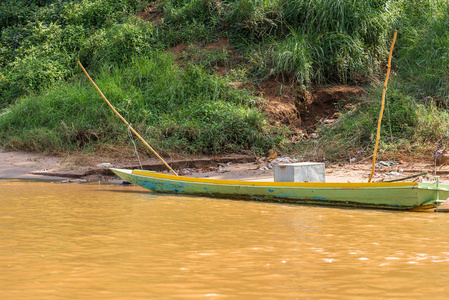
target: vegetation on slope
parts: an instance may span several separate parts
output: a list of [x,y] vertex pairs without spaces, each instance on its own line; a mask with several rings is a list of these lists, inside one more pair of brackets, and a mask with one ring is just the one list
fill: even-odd
[[[211,154],[249,150],[259,153],[274,148],[303,153],[316,158],[342,158],[371,149],[377,120],[378,103],[388,49],[394,29],[400,29],[395,55],[393,80],[390,84],[388,114],[382,130],[383,150],[428,152],[446,133],[449,72],[448,49],[449,1],[423,0],[412,3],[402,0],[232,0],[222,1],[200,0],[163,0],[152,3],[141,0],[52,0],[30,1],[4,0],[0,5],[0,145],[14,149],[50,152],[81,151],[101,151],[106,147],[129,147],[129,141],[124,128],[104,104],[77,67],[75,61],[80,60],[112,103],[160,152],[184,154]],[[289,101],[302,112],[307,104],[304,95],[313,94],[317,86],[340,84],[366,86],[368,94],[346,106],[340,102],[343,114],[333,125],[318,125],[301,129],[308,134],[312,130],[319,132],[320,139],[297,139],[298,128],[271,122],[263,112],[267,100],[260,91],[261,83],[274,79],[290,91]],[[208,50],[207,45],[224,37],[229,40],[232,47]],[[184,44],[182,54],[170,50]],[[237,81],[248,89],[234,89]]]

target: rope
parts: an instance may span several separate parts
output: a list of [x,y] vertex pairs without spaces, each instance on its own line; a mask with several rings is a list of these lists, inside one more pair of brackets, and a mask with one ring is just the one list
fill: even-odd
[[445,153],[447,149],[447,144],[446,147],[442,150],[439,149],[443,146],[443,144],[439,144],[437,148],[434,152],[434,161],[436,165],[436,162],[437,158]]
[[[445,153],[446,153],[447,148],[449,143],[449,130],[444,137],[443,137],[439,140],[437,148],[434,152],[434,162],[435,160],[435,163],[437,158]],[[445,147],[441,152],[440,148],[442,147],[445,146]]]
[[[394,142],[393,138],[391,122],[390,113],[390,108],[389,103],[386,99],[386,108],[388,119],[389,128],[390,132],[390,143],[393,144]],[[395,146],[395,150],[393,152],[393,161],[395,161],[396,148]],[[387,95],[386,98],[387,100]]]
[[136,136],[138,138],[143,142],[145,146],[153,152],[159,160],[161,160],[166,167],[176,176],[178,176],[178,175],[157,153],[140,135],[137,131],[134,130],[131,126],[120,114],[111,104],[106,98],[104,95],[89,75],[82,65],[80,61],[78,61],[78,63],[81,68],[94,87],[95,87],[100,94],[104,100],[108,105],[114,112],[128,127],[128,129],[132,131]]
[[141,170],[143,170],[142,164],[138,153],[134,139],[132,135],[132,132],[130,128],[130,125],[129,124],[127,130],[128,134],[128,137],[129,135],[130,139],[134,146],[134,151],[136,156],[137,156]]
[[[439,143],[435,151],[434,152],[434,173],[436,177],[437,168],[436,167],[436,162],[439,156],[440,156],[446,153],[448,147],[449,141],[449,132],[447,132],[446,135],[439,140]],[[444,146],[445,146],[443,150],[439,150]],[[447,140],[444,142],[445,138]]]

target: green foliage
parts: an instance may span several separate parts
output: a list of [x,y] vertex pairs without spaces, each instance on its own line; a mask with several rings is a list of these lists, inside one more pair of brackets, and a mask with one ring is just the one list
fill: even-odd
[[282,1],[262,0],[237,0],[230,3],[230,11],[226,18],[230,28],[229,30],[237,45],[237,46],[242,45],[243,46],[250,42],[254,42],[262,40],[268,35],[276,34],[280,31],[282,34],[282,22],[283,18],[281,10],[282,8]]
[[1,140],[12,149],[17,149],[46,152],[62,152],[82,148],[90,141],[103,138],[105,134],[111,133],[110,140],[113,135],[111,128],[115,124],[110,115],[106,113],[101,102],[95,100],[97,96],[94,91],[84,89],[78,84],[64,84],[54,88],[47,93],[35,98],[25,98],[3,112],[0,118]]
[[65,28],[54,24],[47,26],[41,23],[37,23],[32,27],[28,28],[29,33],[27,39],[23,41],[21,46],[14,51],[15,59],[6,63],[6,67],[3,71],[4,79],[0,81],[0,92],[2,90],[4,105],[10,103],[15,99],[30,92],[36,92],[57,82],[68,77],[72,72],[74,66],[73,55],[73,50],[84,38],[82,30],[75,26],[69,26]]
[[339,83],[361,83],[369,81],[373,78],[373,73],[379,72],[379,63],[370,50],[365,45],[360,38],[353,38],[351,35],[331,33],[322,36],[317,40],[318,46],[315,48],[313,60],[315,69],[314,77],[314,81],[318,83],[324,83],[328,82]]
[[[235,90],[222,78],[209,75],[202,69],[193,65],[188,65],[185,70],[179,68],[170,56],[162,53],[156,53],[149,57],[136,58],[129,66],[123,68],[115,67],[104,69],[95,77],[99,87],[120,113],[140,131],[147,134],[152,144],[166,151],[190,154],[214,154],[226,151],[240,151],[246,149],[265,152],[283,137],[266,135],[266,126],[262,115],[257,109],[248,107],[250,96]],[[57,85],[43,96],[26,98],[13,105],[0,116],[0,141],[9,148],[53,152],[89,149],[97,143],[127,144],[126,128],[103,102],[90,83],[83,79],[70,84]],[[37,134],[43,134],[42,140],[36,139]]]
[[134,23],[116,24],[107,29],[103,29],[98,31],[87,39],[80,46],[79,59],[87,66],[96,70],[100,69],[104,65],[108,65],[115,64],[120,65],[132,62],[133,57],[151,53],[154,49],[161,48],[157,45],[158,31],[151,24],[135,18]]
[[272,54],[272,58],[275,71],[279,74],[283,74],[292,75],[294,80],[305,87],[310,85],[312,76],[312,60],[310,52],[311,48],[310,44],[309,44],[305,35],[299,35],[293,31],[290,36],[279,42],[274,42],[277,50]]
[[207,50],[209,49],[202,49],[197,43],[193,43],[185,48],[182,53],[177,54],[177,60],[182,63],[184,61],[192,61],[199,66],[203,67],[211,72],[216,71],[219,66],[224,66],[231,67],[233,60],[231,51],[227,47],[215,49]]
[[0,2],[0,28],[3,28],[16,25],[22,25],[26,24],[29,20],[29,16],[35,12],[39,7],[35,3],[25,0],[19,0],[15,1],[4,1]]
[[225,6],[221,1],[203,0],[177,1],[170,0],[166,0],[164,10],[164,21],[161,26],[168,33],[164,39],[166,44],[171,46],[176,45],[182,42],[190,42],[197,41],[208,42],[216,38],[222,26],[225,13]]
[[[399,33],[393,60],[394,87],[388,91],[389,122],[382,125],[383,145],[427,145],[442,135],[447,122],[447,114],[423,102],[447,105],[449,100],[449,34],[449,1],[429,0],[410,1],[398,0],[185,0],[163,0],[156,3],[140,0],[5,0],[0,2],[0,111],[0,143],[19,149],[50,151],[90,149],[101,143],[126,144],[122,129],[100,101],[90,101],[99,97],[80,79],[76,61],[80,60],[94,76],[105,93],[116,102],[117,108],[162,149],[169,151],[204,154],[251,149],[262,151],[282,144],[286,129],[267,128],[263,115],[252,105],[258,101],[246,91],[231,88],[228,82],[232,76],[243,82],[260,82],[272,76],[303,90],[318,84],[368,84],[382,81],[393,30],[399,28]],[[372,134],[377,122],[378,101],[346,113],[334,127],[320,129],[327,148],[311,143],[305,148],[334,157],[360,149],[369,149],[373,144]],[[136,16],[147,5],[156,6],[165,18],[157,22],[143,21]],[[201,46],[224,36],[229,37],[235,50],[211,51]],[[184,42],[188,50],[176,60],[161,52]],[[227,66],[228,77],[211,75],[218,66]],[[233,71],[230,66],[233,59],[240,63]],[[379,93],[373,93],[367,99],[380,99]]]
[[144,1],[122,0],[119,1],[115,0],[85,0],[81,1],[68,1],[67,5],[64,6],[61,17],[63,23],[75,25],[80,25],[86,28],[99,28],[122,19],[130,12],[136,11],[139,8],[143,8],[142,3]]
[[445,103],[449,104],[449,34],[447,30],[449,27],[449,2],[445,1],[420,1],[418,5],[410,3],[405,5],[404,14],[402,21],[404,25],[402,30],[399,34],[398,43],[399,47],[398,54],[398,71],[407,83],[405,87],[408,91],[417,95],[417,97],[422,99],[428,96],[439,98]]
[[217,24],[219,18],[223,8],[221,3],[217,1],[201,0],[179,1],[174,0],[170,0],[165,2],[165,7],[164,12],[166,21],[171,23],[186,24],[193,21],[200,22],[207,24],[212,26]]

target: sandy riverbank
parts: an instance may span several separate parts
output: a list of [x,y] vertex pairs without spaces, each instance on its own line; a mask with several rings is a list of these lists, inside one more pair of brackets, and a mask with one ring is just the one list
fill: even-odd
[[[91,157],[87,158],[50,156],[37,153],[11,152],[2,151],[0,155],[0,178],[31,179],[49,179],[54,180],[80,178],[86,179],[91,181],[106,180],[114,178],[108,174],[108,168],[97,167],[100,163],[107,163],[119,168],[138,168],[138,161],[120,161],[116,159],[107,159],[99,157]],[[251,157],[239,156],[231,156],[219,158],[200,158],[192,160],[179,160],[170,162],[178,166],[178,170],[187,176],[209,178],[231,179],[265,181],[273,181],[273,170],[260,170]],[[367,159],[364,163],[330,164],[326,165],[326,182],[367,182],[371,167],[371,163]],[[429,175],[425,180],[432,180],[434,172],[432,162],[408,162],[400,161],[402,163],[377,169],[373,181],[390,180],[409,176],[427,171]],[[151,169],[164,172],[164,166],[156,159],[142,162],[145,169]],[[443,183],[449,183],[449,167],[442,167],[437,173]]]
[[51,156],[35,153],[13,152],[8,152],[2,151],[0,154],[0,178],[29,179],[43,179],[47,176],[31,174],[34,172],[47,170],[50,171],[58,170],[65,167],[64,160],[63,158],[55,156]]

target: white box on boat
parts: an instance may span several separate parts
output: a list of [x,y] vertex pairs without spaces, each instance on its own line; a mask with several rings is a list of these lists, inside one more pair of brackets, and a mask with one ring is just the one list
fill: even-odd
[[274,165],[274,181],[277,182],[325,182],[325,163],[303,162],[300,163],[284,164]]

